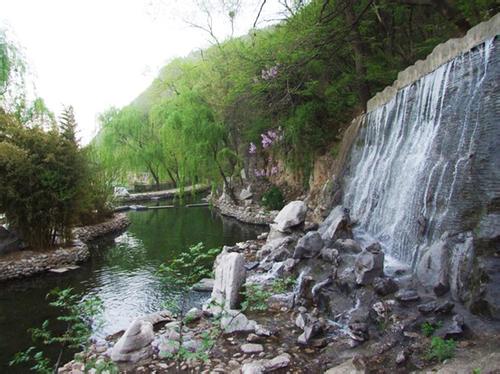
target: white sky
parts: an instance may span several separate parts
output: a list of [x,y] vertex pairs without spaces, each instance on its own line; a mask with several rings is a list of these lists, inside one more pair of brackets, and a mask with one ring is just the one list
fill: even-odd
[[[204,23],[204,18],[190,0],[0,0],[0,25],[6,24],[23,50],[36,87],[37,94],[44,99],[49,108],[58,115],[64,105],[73,105],[79,126],[82,143],[87,143],[97,131],[97,115],[111,106],[122,106],[128,104],[149,85],[161,67],[173,57],[184,56],[194,49],[208,46],[208,34],[187,25],[185,20],[189,19],[196,23]],[[236,34],[246,33],[255,19],[260,1],[248,0],[236,21]],[[267,1],[261,20],[275,18],[280,8],[277,0]],[[214,22],[220,36],[227,35],[228,23],[222,14],[214,14]],[[216,3],[222,0],[211,0]]]

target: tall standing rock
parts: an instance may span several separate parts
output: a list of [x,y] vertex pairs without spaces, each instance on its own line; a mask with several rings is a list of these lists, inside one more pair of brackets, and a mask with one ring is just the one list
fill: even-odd
[[362,285],[367,285],[372,283],[375,278],[383,276],[384,256],[380,244],[374,243],[361,252],[356,258],[355,263],[355,270],[356,283]]
[[239,253],[233,252],[229,253],[224,249],[217,257],[214,264],[215,272],[215,278],[213,290],[211,296],[212,302],[219,306],[224,306],[225,309],[237,309],[240,301],[240,290],[246,279],[246,270],[244,266],[245,262],[243,255]]

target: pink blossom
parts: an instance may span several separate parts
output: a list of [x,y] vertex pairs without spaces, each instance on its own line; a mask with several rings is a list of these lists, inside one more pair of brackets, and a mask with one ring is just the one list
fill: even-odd
[[255,145],[252,141],[249,146],[249,153],[251,154],[255,154],[257,149],[256,145]]

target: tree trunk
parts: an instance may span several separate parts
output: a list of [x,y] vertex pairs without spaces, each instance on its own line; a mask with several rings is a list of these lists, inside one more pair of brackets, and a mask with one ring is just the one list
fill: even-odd
[[352,47],[354,54],[355,67],[358,93],[359,98],[364,109],[366,110],[366,105],[371,96],[369,84],[366,79],[366,69],[364,62],[367,54],[365,45],[364,44],[356,22],[356,16],[354,12],[353,0],[348,0],[345,10],[345,14],[348,27],[352,28],[351,33]]

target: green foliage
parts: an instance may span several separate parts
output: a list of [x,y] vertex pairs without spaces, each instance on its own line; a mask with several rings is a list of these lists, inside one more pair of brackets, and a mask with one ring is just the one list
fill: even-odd
[[441,362],[447,359],[454,357],[455,352],[456,348],[456,342],[451,339],[445,340],[439,337],[433,337],[431,341],[431,346],[428,353],[427,357],[429,360],[436,359]]
[[268,300],[272,293],[264,288],[262,285],[250,283],[245,286],[244,296],[245,300],[241,304],[243,311],[258,312],[262,312],[268,310]]
[[[103,309],[102,301],[96,297],[92,297],[82,300],[81,295],[75,294],[71,288],[65,289],[54,289],[46,296],[49,301],[49,305],[59,310],[61,314],[56,319],[57,323],[64,325],[66,329],[61,333],[57,333],[51,329],[49,320],[44,321],[41,327],[30,329],[31,336],[33,343],[40,343],[44,346],[54,345],[59,347],[61,354],[66,349],[86,351],[90,342],[91,332],[91,326],[100,324],[100,319]],[[24,351],[16,354],[10,364],[12,366],[31,362],[35,363],[31,370],[41,374],[56,372],[60,362],[53,363],[45,355],[43,351],[37,351],[37,347],[33,346]]]
[[284,204],[284,197],[280,189],[276,186],[273,186],[270,188],[263,194],[262,199],[262,205],[268,209],[273,210],[279,210],[283,208]]
[[395,80],[398,72],[427,55],[437,44],[463,33],[463,28],[491,17],[500,10],[494,0],[456,0],[445,13],[437,1],[419,5],[415,2],[337,0],[333,1],[313,0],[308,2],[298,1],[287,19],[269,28],[251,31],[249,35],[220,42],[210,48],[182,59],[176,59],[165,66],[149,88],[127,107],[103,115],[99,145],[118,160],[124,171],[155,173],[158,178],[169,178],[182,185],[196,180],[230,184],[231,176],[236,175],[250,142],[259,144],[262,130],[281,127],[285,137],[272,156],[280,159],[307,182],[314,156],[328,151],[327,146],[334,141],[353,116],[363,110],[368,98]]
[[272,288],[273,292],[278,293],[284,293],[290,290],[296,283],[296,279],[291,277],[286,277],[288,278],[279,278],[273,281],[272,286]]
[[425,321],[421,326],[421,330],[424,335],[428,337],[432,336],[436,330],[443,326],[441,321],[437,321],[436,323],[432,323]]

